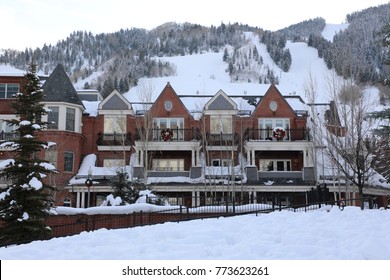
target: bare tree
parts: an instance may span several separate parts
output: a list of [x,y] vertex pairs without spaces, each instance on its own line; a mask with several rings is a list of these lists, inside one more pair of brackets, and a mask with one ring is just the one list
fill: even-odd
[[150,142],[154,138],[153,131],[153,120],[155,113],[150,110],[153,103],[153,96],[155,88],[155,85],[152,80],[148,80],[140,83],[137,89],[138,100],[140,101],[142,110],[138,112],[136,120],[137,138],[137,144],[135,145],[140,145],[140,150],[141,154],[136,156],[143,157],[138,160],[143,163],[143,179],[146,185],[148,174],[148,167],[151,162],[152,158],[149,158]]
[[331,162],[333,166],[345,176],[347,184],[351,183],[358,188],[359,196],[362,200],[361,207],[364,208],[363,199],[363,190],[373,172],[372,168],[375,157],[373,157],[373,137],[371,137],[371,129],[370,125],[366,120],[367,113],[371,110],[371,103],[368,96],[364,94],[363,88],[357,85],[351,80],[344,80],[333,75],[328,78],[328,86],[329,96],[332,100],[328,110],[326,110],[319,136],[323,139],[327,147],[326,152],[326,156]]

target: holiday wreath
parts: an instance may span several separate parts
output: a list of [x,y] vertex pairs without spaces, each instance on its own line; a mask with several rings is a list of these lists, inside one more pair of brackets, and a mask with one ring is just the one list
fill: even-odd
[[172,130],[168,128],[161,130],[161,137],[164,141],[168,141],[172,140],[173,134]]
[[281,141],[286,135],[286,131],[282,128],[278,127],[273,130],[273,136],[277,141]]

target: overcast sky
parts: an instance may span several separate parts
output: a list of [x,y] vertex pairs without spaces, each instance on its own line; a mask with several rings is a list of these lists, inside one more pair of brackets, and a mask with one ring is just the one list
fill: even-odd
[[270,30],[277,30],[302,21],[317,17],[323,17],[329,23],[343,23],[347,14],[370,7],[388,3],[388,0],[355,0],[351,1],[337,0],[276,0],[240,0],[236,1],[218,0],[106,0],[63,0],[59,1],[47,0],[0,0],[0,23],[1,29],[0,49],[10,48],[23,50],[27,47],[42,47],[44,43],[49,44],[54,44],[60,40],[65,39],[74,31],[90,31],[95,34],[105,32],[114,32],[119,30],[133,27],[151,29],[166,22],[173,21],[179,23],[187,22],[200,24],[206,26],[237,22]]

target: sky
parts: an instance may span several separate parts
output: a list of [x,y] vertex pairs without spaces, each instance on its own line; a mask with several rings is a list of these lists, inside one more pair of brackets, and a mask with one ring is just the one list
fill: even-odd
[[302,21],[317,17],[324,17],[328,23],[338,24],[345,22],[345,16],[350,13],[370,7],[388,3],[387,0],[365,0],[345,1],[333,0],[325,1],[301,0],[261,1],[251,0],[231,1],[217,0],[213,1],[205,0],[192,1],[172,0],[146,0],[138,1],[116,0],[105,1],[101,0],[70,0],[62,1],[40,0],[0,0],[0,24],[2,32],[2,38],[0,42],[0,49],[14,49],[23,50],[27,47],[35,48],[41,47],[45,44],[54,44],[61,40],[65,39],[74,31],[82,30],[95,34],[111,32],[134,27],[139,28],[152,29],[166,22],[173,22],[182,23],[186,22],[195,23],[207,26],[236,22],[260,27],[267,30],[277,30]]

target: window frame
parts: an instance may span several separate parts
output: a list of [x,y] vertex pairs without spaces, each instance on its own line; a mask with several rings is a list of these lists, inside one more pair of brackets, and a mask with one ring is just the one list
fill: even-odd
[[65,130],[70,131],[77,131],[75,130],[76,118],[76,109],[74,108],[66,107],[66,117]]
[[[58,130],[59,128],[59,121],[60,107],[58,106],[48,106],[49,111],[50,110],[47,115],[48,121],[48,129],[53,129]],[[53,112],[56,110],[57,110],[57,112]]]
[[[17,97],[14,95],[20,91],[20,85],[17,83],[0,83],[0,94],[0,99],[9,99]],[[16,88],[16,92],[15,90],[10,93],[9,92],[9,88],[11,88],[14,87]],[[4,91],[1,90],[3,87],[4,89]]]
[[233,132],[233,119],[232,115],[211,115],[210,118],[210,134],[214,134],[213,135],[222,133],[227,134],[232,134]]
[[173,139],[178,140],[184,140],[184,118],[177,118],[173,117],[175,118],[154,118],[153,121],[153,125],[156,131],[155,130],[154,140],[159,139],[161,138],[161,134],[159,130],[166,129],[171,129],[173,133]]
[[[74,171],[74,164],[75,156],[74,158],[75,153],[69,151],[65,151],[64,154],[64,172],[69,172],[73,173]],[[70,167],[66,164],[70,164],[70,158],[71,160],[71,168],[67,168]],[[68,155],[72,157],[68,158],[67,157]]]
[[260,139],[264,139],[268,140],[271,139],[275,139],[273,136],[273,130],[277,127],[282,127],[286,132],[284,139],[290,139],[290,134],[289,136],[291,126],[290,119],[291,118],[260,118],[258,119],[258,123],[259,135]]

